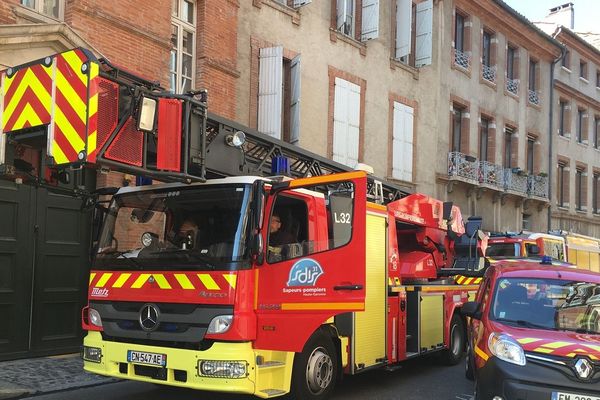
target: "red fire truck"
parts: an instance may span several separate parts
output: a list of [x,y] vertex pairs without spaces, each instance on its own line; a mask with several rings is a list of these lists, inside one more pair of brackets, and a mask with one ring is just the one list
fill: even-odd
[[[6,141],[22,141],[31,129],[46,130],[49,156],[55,168],[100,168],[149,177],[168,183],[119,189],[107,206],[97,206],[96,220],[102,227],[95,243],[87,306],[82,310],[82,324],[87,333],[83,345],[84,369],[101,375],[206,390],[253,394],[264,399],[290,393],[299,398],[326,398],[343,375],[357,374],[374,368],[393,367],[405,360],[438,351],[449,365],[460,361],[465,345],[465,323],[458,311],[478,287],[458,285],[450,277],[458,272],[475,274],[482,268],[485,239],[478,233],[481,220],[473,217],[464,225],[459,208],[421,194],[410,194],[397,187],[219,117],[208,114],[206,92],[175,95],[84,50],[77,49],[1,72],[3,129],[0,135],[0,161],[5,171],[11,171],[10,159],[3,154]],[[290,177],[269,177],[273,171]]]

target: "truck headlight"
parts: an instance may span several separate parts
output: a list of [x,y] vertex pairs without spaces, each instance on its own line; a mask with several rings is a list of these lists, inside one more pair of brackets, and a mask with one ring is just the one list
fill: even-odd
[[83,360],[99,363],[101,362],[102,355],[102,351],[101,348],[84,346],[83,349]]
[[98,311],[92,308],[89,308],[88,314],[89,322],[93,325],[100,327],[102,327],[102,320],[100,315]]
[[526,358],[523,349],[518,342],[508,335],[494,332],[490,336],[488,340],[488,346],[491,353],[500,359],[507,362],[522,366],[526,366]]
[[232,315],[222,315],[213,318],[210,323],[208,327],[207,334],[217,334],[224,333],[228,331],[232,323],[233,317]]
[[241,378],[246,376],[247,372],[247,363],[244,361],[231,361],[209,360],[200,360],[198,363],[198,369],[199,375],[218,378]]

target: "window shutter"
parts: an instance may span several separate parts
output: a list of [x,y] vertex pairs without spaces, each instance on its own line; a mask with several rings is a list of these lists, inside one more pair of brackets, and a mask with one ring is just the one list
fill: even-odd
[[393,143],[392,166],[392,178],[410,182],[413,180],[413,144],[414,122],[414,112],[413,108],[400,103],[394,102],[393,127]]
[[313,1],[311,0],[294,0],[293,5],[294,8],[297,8],[311,3]]
[[301,83],[300,79],[301,75],[300,64],[300,54],[292,60],[290,65],[291,85],[291,96],[290,115],[291,119],[290,132],[290,144],[296,144],[299,142],[300,126],[300,103]]
[[359,142],[360,110],[360,86],[336,77],[335,84],[334,113],[333,152],[333,160],[354,168],[358,162]]
[[283,54],[283,47],[260,48],[259,63],[258,120],[258,130],[275,138],[281,139],[282,113],[282,100]]
[[379,30],[379,0],[363,0],[362,11],[361,41],[365,41],[377,38]]
[[432,24],[433,4],[432,0],[427,0],[424,2],[417,4],[416,17],[416,59],[415,63],[417,68],[418,67],[432,64]]
[[396,9],[396,45],[395,58],[399,59],[410,54],[411,44],[412,22],[412,0],[397,0]]

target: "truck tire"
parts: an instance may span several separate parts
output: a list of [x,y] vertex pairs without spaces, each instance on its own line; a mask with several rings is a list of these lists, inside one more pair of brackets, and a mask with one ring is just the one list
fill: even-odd
[[472,351],[468,342],[467,345],[467,354],[465,360],[465,377],[469,380],[474,381],[474,361]]
[[312,399],[319,400],[326,399],[333,391],[338,376],[339,362],[332,340],[322,333],[318,332],[306,344],[302,352],[297,354],[294,361],[292,376],[291,397],[295,399]]
[[464,355],[465,343],[466,341],[464,324],[462,319],[458,314],[454,314],[451,321],[449,332],[449,347],[442,352],[442,362],[447,365],[455,365],[459,363]]

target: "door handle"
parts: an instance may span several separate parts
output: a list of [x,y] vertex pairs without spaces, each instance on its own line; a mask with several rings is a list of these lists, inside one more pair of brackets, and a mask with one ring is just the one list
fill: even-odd
[[363,289],[363,285],[355,285],[352,284],[348,285],[337,285],[332,288],[335,290],[361,290]]

